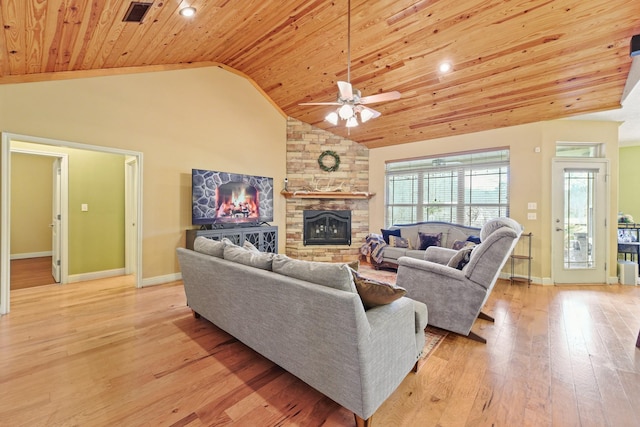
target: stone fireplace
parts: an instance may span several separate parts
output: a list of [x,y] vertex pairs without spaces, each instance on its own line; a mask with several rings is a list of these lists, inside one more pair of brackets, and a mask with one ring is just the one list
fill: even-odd
[[[369,191],[368,183],[369,155],[367,148],[359,144],[294,119],[290,117],[287,122],[287,181],[288,190],[293,193],[286,201],[286,254],[293,258],[329,262],[350,262],[359,258],[359,250],[369,232],[369,201],[368,197],[349,196],[349,194]],[[328,242],[320,245],[312,244],[304,245],[304,211],[348,211],[351,215],[350,247],[347,243]],[[330,150],[340,155],[340,165],[337,171],[329,172],[324,171],[319,167],[318,158],[325,150]],[[296,195],[295,191],[311,189],[317,187],[324,189],[331,187],[340,187],[340,191],[324,197],[309,197]]]

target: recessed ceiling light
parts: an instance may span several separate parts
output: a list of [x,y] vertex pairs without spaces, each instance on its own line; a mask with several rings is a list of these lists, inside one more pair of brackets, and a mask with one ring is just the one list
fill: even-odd
[[196,12],[196,9],[193,7],[186,7],[181,9],[180,9],[179,13],[183,16],[188,17],[194,16]]
[[452,66],[450,62],[444,62],[439,65],[439,71],[443,73],[449,72],[452,68]]

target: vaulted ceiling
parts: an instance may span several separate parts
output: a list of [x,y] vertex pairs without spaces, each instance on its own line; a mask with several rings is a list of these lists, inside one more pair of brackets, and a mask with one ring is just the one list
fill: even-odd
[[[629,49],[631,36],[640,33],[640,1],[627,0],[351,0],[351,83],[366,96],[397,89],[403,95],[399,100],[372,105],[382,116],[350,130],[349,138],[373,148],[618,108],[630,65]],[[0,0],[0,20],[4,28],[0,36],[0,84],[87,76],[92,70],[131,71],[130,67],[159,66],[200,63],[220,63],[251,78],[286,115],[347,137],[345,125],[333,126],[323,120],[330,106],[299,106],[300,102],[335,101],[338,80],[347,80],[347,0],[155,0],[141,23],[122,22],[130,0]],[[187,4],[197,8],[196,16],[186,19],[177,12]],[[449,60],[454,68],[448,73],[439,73],[438,64]]]

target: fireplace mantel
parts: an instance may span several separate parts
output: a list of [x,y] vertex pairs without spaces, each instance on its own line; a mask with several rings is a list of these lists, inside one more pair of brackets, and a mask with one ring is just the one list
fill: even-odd
[[363,192],[348,192],[344,191],[334,192],[310,191],[292,191],[282,190],[281,193],[285,198],[316,199],[369,199],[376,195],[375,193]]

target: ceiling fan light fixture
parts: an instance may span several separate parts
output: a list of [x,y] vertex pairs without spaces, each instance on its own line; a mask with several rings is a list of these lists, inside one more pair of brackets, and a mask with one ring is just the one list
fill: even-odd
[[347,120],[351,118],[355,115],[355,113],[351,105],[347,104],[343,104],[338,110],[338,114],[343,120]]
[[353,116],[348,119],[347,118],[346,127],[349,128],[350,128],[358,126],[358,122],[355,116]]
[[334,112],[329,113],[325,118],[325,120],[335,126],[338,124],[339,118],[338,113],[334,111]]
[[360,113],[361,122],[364,123],[374,117],[374,113],[371,110],[367,109],[363,109]]

